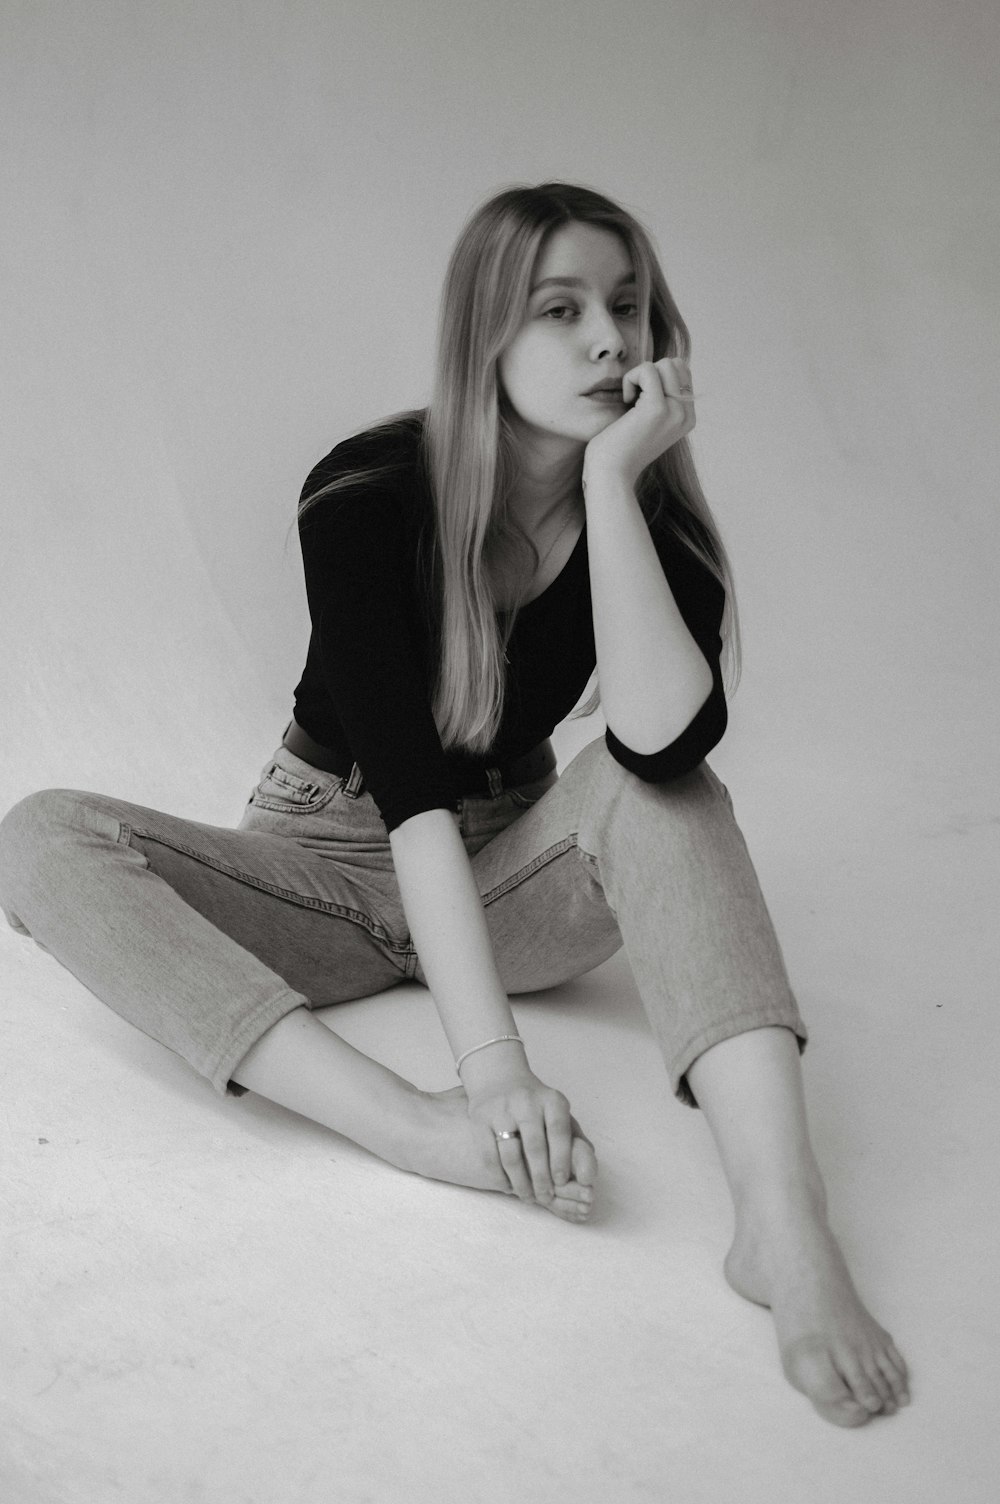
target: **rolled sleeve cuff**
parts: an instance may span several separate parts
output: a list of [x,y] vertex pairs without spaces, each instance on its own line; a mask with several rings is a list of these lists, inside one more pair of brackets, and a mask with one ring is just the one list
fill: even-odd
[[621,765],[645,782],[658,783],[680,777],[695,768],[722,739],[728,723],[728,710],[719,671],[717,667],[713,671],[713,689],[684,732],[666,747],[654,753],[644,754],[636,752],[619,740],[609,726],[605,733],[606,745],[613,758]]

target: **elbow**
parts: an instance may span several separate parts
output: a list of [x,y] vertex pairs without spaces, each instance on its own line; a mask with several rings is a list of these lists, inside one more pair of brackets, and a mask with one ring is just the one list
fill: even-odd
[[639,753],[619,740],[609,726],[605,734],[605,741],[608,749],[617,762],[645,782],[664,783],[683,776],[696,768],[722,739],[728,725],[728,710],[720,674],[715,669],[711,691],[707,698],[683,732],[663,748],[651,753]]

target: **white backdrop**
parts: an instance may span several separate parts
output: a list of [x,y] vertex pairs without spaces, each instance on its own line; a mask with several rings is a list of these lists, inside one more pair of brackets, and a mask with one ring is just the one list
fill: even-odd
[[986,769],[983,692],[997,671],[997,383],[995,42],[988,5],[905,0],[863,9],[775,0],[542,5],[249,3],[5,3],[4,150],[3,703],[0,797],[6,802],[44,783],[97,787],[204,818],[228,820],[283,727],[304,654],[307,626],[295,535],[284,546],[299,487],[312,463],[351,427],[427,397],[437,300],[447,254],[469,209],[500,186],[560,176],[618,196],[648,223],[693,336],[699,420],[694,454],[734,557],[746,631],[747,669],[720,765],[783,783],[782,800],[821,799],[867,820],[901,804],[934,828],[981,813]]
[[[943,1047],[987,1061],[986,1040],[966,1033],[974,1001],[992,1019],[997,959],[990,949],[997,874],[998,392],[996,12],[988,0],[886,0],[866,5],[797,0],[425,0],[343,5],[316,0],[1,0],[2,297],[0,807],[43,785],[88,788],[230,825],[289,716],[309,627],[292,518],[308,469],[347,431],[427,398],[438,295],[447,256],[468,211],[497,188],[556,177],[590,184],[627,204],[653,231],[672,290],[691,329],[698,416],[694,456],[734,560],[745,634],[746,672],[713,764],[731,787],[793,973],[814,1004],[835,957],[838,1005],[863,1029],[883,988],[912,1026],[912,1111]],[[835,1125],[835,1058],[814,1093],[820,1125]],[[604,728],[598,715],[559,732],[561,760]]]

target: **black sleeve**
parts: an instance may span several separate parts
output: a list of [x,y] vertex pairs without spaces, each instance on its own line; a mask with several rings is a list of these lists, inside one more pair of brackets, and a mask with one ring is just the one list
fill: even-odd
[[725,589],[705,566],[664,526],[651,529],[658,555],[684,621],[708,662],[712,673],[712,688],[708,697],[684,731],[662,750],[647,754],[638,753],[622,743],[608,726],[605,735],[606,745],[614,759],[645,782],[664,782],[679,777],[695,768],[721,740],[727,725],[728,713],[720,666],[722,645],[720,630],[725,604]]
[[[322,498],[302,516],[299,527],[308,603],[323,679],[348,741],[389,832],[412,815],[434,808],[456,808],[452,779],[431,710],[431,687],[421,645],[421,626],[414,584],[414,552],[401,510],[407,503],[404,476]],[[303,495],[336,475],[337,464],[357,457],[341,445],[309,477]]]

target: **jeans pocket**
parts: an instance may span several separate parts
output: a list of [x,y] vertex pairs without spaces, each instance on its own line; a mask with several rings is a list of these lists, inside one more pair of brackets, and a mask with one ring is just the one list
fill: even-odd
[[263,768],[259,781],[252,793],[250,802],[255,806],[283,813],[308,813],[324,807],[343,787],[347,780],[344,776],[318,769],[281,746]]

